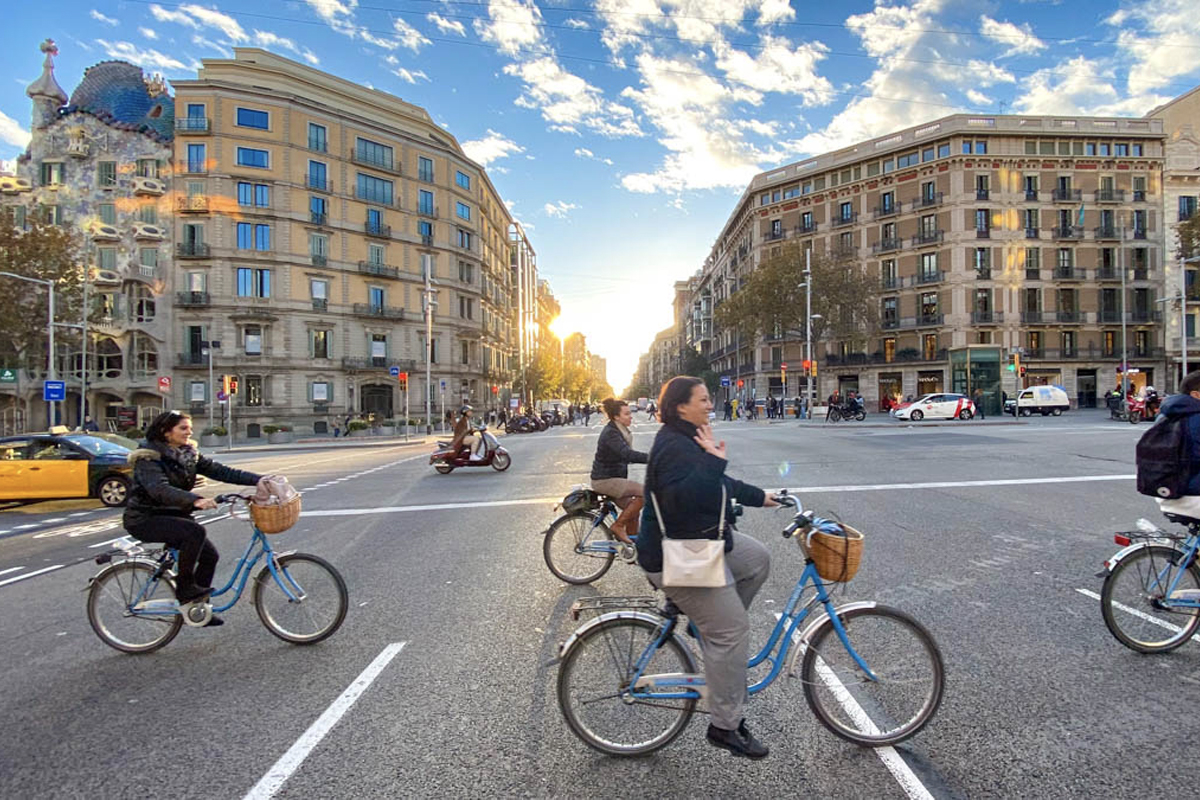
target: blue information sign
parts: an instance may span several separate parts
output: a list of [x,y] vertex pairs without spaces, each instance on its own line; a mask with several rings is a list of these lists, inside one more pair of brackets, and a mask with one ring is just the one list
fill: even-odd
[[442,392],[445,392],[446,388],[446,382],[444,379],[440,381],[440,388]]
[[400,368],[397,366],[391,366],[389,369],[389,375],[392,377],[398,378],[400,374]]
[[720,380],[720,386],[727,387],[731,385],[731,380],[729,376],[722,376]]
[[58,381],[46,380],[44,383],[44,401],[50,402],[53,401],[65,401],[66,397],[66,392],[65,381]]

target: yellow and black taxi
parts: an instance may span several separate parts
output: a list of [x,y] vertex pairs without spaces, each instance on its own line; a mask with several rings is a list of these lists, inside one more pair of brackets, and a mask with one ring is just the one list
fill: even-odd
[[0,438],[0,501],[31,500],[95,497],[107,507],[123,506],[127,500],[133,471],[127,461],[130,450],[119,438],[83,432],[61,433],[35,433]]

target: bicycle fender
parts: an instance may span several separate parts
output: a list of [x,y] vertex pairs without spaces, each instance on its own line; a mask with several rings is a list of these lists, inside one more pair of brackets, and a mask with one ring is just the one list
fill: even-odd
[[[663,621],[663,617],[658,615],[641,611],[625,610],[605,613],[593,618],[578,628],[559,646],[559,659],[564,658],[584,634],[596,627],[610,620],[619,619],[638,619],[657,625]],[[680,639],[680,642],[686,649],[686,645]],[[672,634],[678,639],[678,634]]]
[[1133,543],[1123,548],[1104,562],[1104,573],[1111,573],[1114,568],[1123,560],[1135,552],[1153,546],[1164,546],[1175,550],[1175,542],[1167,539],[1150,539]]
[[[115,569],[124,563],[133,562],[139,562],[154,568],[158,566],[159,562],[154,559],[143,557],[134,556],[111,562],[98,571],[88,579],[86,584],[80,591],[85,592],[90,591],[92,584],[103,575]],[[168,576],[174,577],[174,571],[168,571]]]
[[[807,625],[799,635],[799,641],[794,643],[796,646],[789,657],[787,665],[787,673],[790,677],[795,675],[796,660],[807,650],[807,645],[821,626],[830,622],[829,615],[822,610],[819,616]],[[835,607],[835,611],[838,615],[859,609],[874,608],[879,604],[875,601],[858,601]]]

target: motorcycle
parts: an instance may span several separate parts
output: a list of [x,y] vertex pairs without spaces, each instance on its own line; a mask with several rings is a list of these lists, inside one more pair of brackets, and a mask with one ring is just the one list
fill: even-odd
[[865,411],[859,403],[845,403],[844,404],[832,407],[829,414],[830,421],[835,422],[841,421],[842,419],[849,420],[861,421],[865,420]]
[[511,464],[511,455],[486,428],[475,428],[476,432],[483,438],[483,453],[478,457],[473,457],[470,446],[464,446],[453,451],[451,441],[437,441],[438,449],[430,457],[430,463],[439,474],[447,474],[460,467],[490,467],[500,472],[505,471]]

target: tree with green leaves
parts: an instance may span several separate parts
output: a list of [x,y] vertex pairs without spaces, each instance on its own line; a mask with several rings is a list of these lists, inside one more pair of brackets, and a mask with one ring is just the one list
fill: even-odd
[[528,389],[532,394],[534,401],[558,396],[562,385],[562,375],[560,358],[556,348],[539,348],[526,366],[523,374],[518,374],[516,383],[519,387]]
[[1192,258],[1200,255],[1200,214],[1195,214],[1188,219],[1178,224],[1177,231],[1179,238],[1179,246],[1177,254],[1179,258]]

